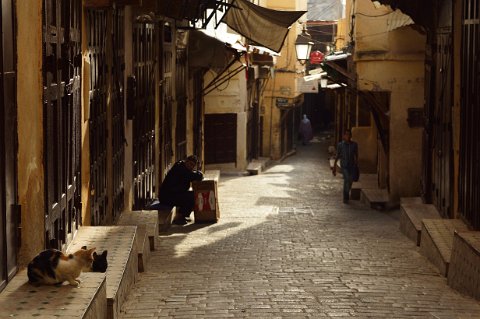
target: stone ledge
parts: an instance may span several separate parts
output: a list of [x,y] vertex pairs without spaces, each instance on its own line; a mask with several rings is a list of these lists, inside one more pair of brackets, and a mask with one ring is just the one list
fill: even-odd
[[469,232],[455,232],[454,236],[452,252],[448,276],[448,285],[462,293],[470,296],[480,301],[480,232],[467,231]]
[[387,190],[385,189],[362,189],[361,194],[361,201],[367,204],[370,208],[382,210],[387,208],[389,201],[389,195]]
[[107,319],[106,278],[105,274],[99,273],[82,273],[80,277],[81,284],[77,287],[72,286],[65,282],[62,286],[49,285],[35,286],[28,283],[27,271],[24,269],[17,274],[0,295],[0,318],[58,318]]
[[417,246],[420,246],[421,239],[422,223],[422,219],[441,219],[441,217],[437,210],[435,206],[431,204],[425,204],[419,203],[415,200],[410,201],[403,198],[402,197],[401,202],[400,229],[402,233],[415,242]]
[[159,234],[158,212],[155,210],[145,210],[141,211],[127,211],[122,213],[116,225],[131,226],[146,225],[146,232],[149,240],[150,250],[153,251],[157,245],[157,242]]
[[136,247],[137,252],[138,256],[138,272],[145,272],[147,267],[147,263],[150,257],[150,251],[151,253],[150,245],[147,234],[147,229],[146,231],[147,226],[142,224],[137,226]]
[[457,219],[422,219],[422,239],[420,245],[420,252],[434,264],[442,275],[447,276],[448,274],[453,244],[454,235],[455,231],[467,231],[468,229],[466,225],[461,221]]
[[67,251],[70,252],[76,251],[85,245],[88,247],[96,247],[97,251],[108,250],[108,268],[106,274],[106,288],[108,319],[116,319],[121,306],[125,300],[138,275],[138,259],[135,245],[137,226],[84,226],[79,229],[73,241],[70,245]]

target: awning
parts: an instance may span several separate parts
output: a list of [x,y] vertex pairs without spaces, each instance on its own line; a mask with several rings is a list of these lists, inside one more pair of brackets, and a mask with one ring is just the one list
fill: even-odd
[[236,57],[236,53],[246,51],[245,47],[239,43],[232,37],[225,35],[216,34],[212,36],[206,30],[190,30],[188,49],[189,49],[189,68],[203,68],[212,69],[217,72],[218,72],[226,68]]
[[229,8],[227,12],[220,21],[225,23],[231,28],[248,39],[259,45],[264,46],[276,52],[280,52],[291,25],[307,12],[305,11],[281,11],[269,9],[256,5],[245,0],[231,0],[232,7]]

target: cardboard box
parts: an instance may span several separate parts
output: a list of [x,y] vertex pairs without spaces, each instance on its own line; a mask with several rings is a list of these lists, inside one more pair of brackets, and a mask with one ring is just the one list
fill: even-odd
[[217,182],[214,180],[204,180],[202,181],[197,181],[192,183],[192,187],[194,192],[195,200],[194,215],[196,223],[201,223],[216,222],[219,220],[220,216],[218,201]]

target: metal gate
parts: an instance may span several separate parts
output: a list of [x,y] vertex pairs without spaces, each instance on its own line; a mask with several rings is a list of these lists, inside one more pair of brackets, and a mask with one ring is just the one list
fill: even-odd
[[176,82],[175,86],[177,107],[176,109],[177,113],[176,120],[176,135],[175,133],[176,149],[175,155],[177,161],[180,160],[185,159],[187,155],[187,136],[186,132],[187,126],[187,84],[186,86],[187,78],[187,54],[185,49],[176,49],[176,63],[175,74]]
[[480,83],[479,79],[480,69],[480,59],[478,58],[480,53],[479,41],[480,31],[480,5],[477,0],[463,0],[462,24],[461,71],[461,103],[462,109],[461,113],[460,138],[459,179],[459,211],[465,220],[473,227],[477,230],[480,230],[480,185],[479,181],[480,171],[480,166],[478,163],[480,151],[480,147],[478,142],[480,137]]
[[136,98],[134,108],[133,133],[133,157],[134,205],[141,208],[147,201],[153,197],[154,189],[154,166],[155,156],[154,152],[155,146],[155,45],[154,23],[135,23],[133,26],[133,43],[134,73],[137,81]]
[[[194,119],[193,123],[194,127],[194,141],[193,145],[194,153],[200,159],[202,158],[203,150],[203,145],[202,141],[203,137],[203,128],[202,124],[203,116],[203,80],[203,71],[196,71],[193,78],[194,84]],[[202,170],[202,167],[198,168]]]
[[68,239],[75,231],[81,221],[80,183],[81,169],[80,153],[81,131],[81,89],[81,1],[45,0],[43,16],[43,80],[44,90],[43,95],[44,105],[45,177],[46,204],[45,237],[46,247],[61,249]]
[[124,92],[124,79],[125,59],[124,40],[125,36],[124,25],[124,7],[117,7],[113,12],[113,41],[112,45],[113,49],[112,82],[112,157],[113,216],[114,221],[123,209],[124,205],[124,176],[125,154],[125,128],[124,123],[125,117]]
[[16,139],[17,135],[16,118],[16,84],[15,51],[15,30],[14,11],[13,0],[1,2],[0,10],[1,18],[0,30],[3,36],[3,40],[0,44],[0,125],[0,236],[0,291],[5,287],[7,283],[15,274],[17,270],[17,253],[18,245],[17,238],[20,234],[16,231],[20,221],[17,203],[16,155],[17,151]]
[[91,225],[100,225],[106,223],[107,195],[107,85],[108,67],[106,59],[106,49],[107,11],[89,9],[87,12],[87,19],[88,45],[90,65],[90,81],[89,85],[90,107],[89,121],[90,129],[90,199]]
[[172,128],[172,115],[174,92],[174,52],[174,47],[173,40],[174,36],[172,27],[167,22],[162,26],[161,35],[161,40],[160,57],[162,62],[161,69],[161,73],[163,77],[162,82],[161,98],[162,100],[162,128],[163,142],[162,163],[161,165],[165,175],[173,164],[173,151]]
[[445,217],[452,217],[453,186],[453,156],[452,133],[452,91],[453,93],[452,80],[453,71],[451,29],[448,29],[443,32],[437,34],[435,47],[435,82],[434,109],[432,123],[433,127],[432,146],[432,201],[440,212]]

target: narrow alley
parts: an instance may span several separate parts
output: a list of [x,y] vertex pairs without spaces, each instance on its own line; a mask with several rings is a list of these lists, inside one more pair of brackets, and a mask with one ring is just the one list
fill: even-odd
[[420,253],[415,245],[399,231],[398,211],[377,211],[369,209],[356,200],[345,206],[341,199],[341,177],[333,177],[328,166],[327,140],[325,136],[315,139],[309,146],[300,146],[296,155],[273,165],[261,175],[244,177],[222,176],[219,186],[221,220],[216,224],[189,224],[185,226],[173,226],[168,233],[160,236],[160,248],[153,252],[147,269],[131,291],[120,315],[122,319],[160,317],[183,318],[345,318],[480,318],[480,304],[471,298],[463,296],[449,287],[446,281]]

